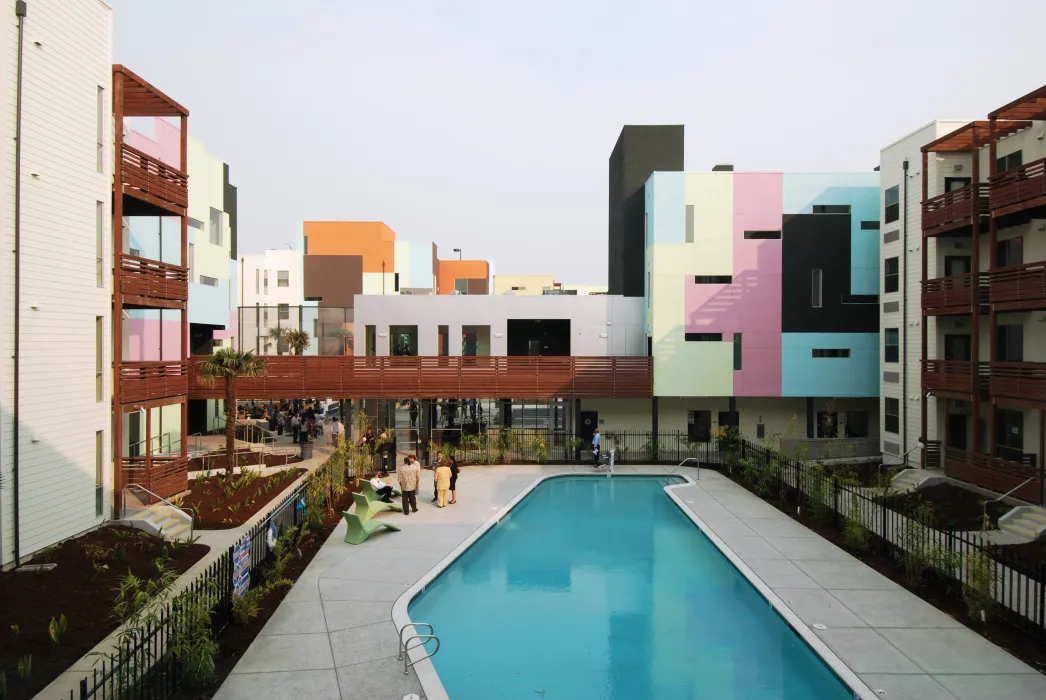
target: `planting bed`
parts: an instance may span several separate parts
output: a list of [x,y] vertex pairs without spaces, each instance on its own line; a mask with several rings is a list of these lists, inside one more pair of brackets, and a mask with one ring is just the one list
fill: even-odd
[[[219,650],[215,671],[215,679],[205,687],[193,691],[180,690],[171,697],[175,700],[208,700],[213,697],[237,663],[274,613],[291,588],[281,587],[272,591],[260,600],[257,616],[244,625],[232,624],[224,630],[218,638]],[[322,529],[305,537],[299,545],[300,556],[296,556],[285,569],[284,577],[296,582],[341,520],[340,512],[348,510],[352,503],[352,492],[359,492],[359,487],[349,487],[334,505],[333,511],[325,514]]]
[[[927,487],[916,492],[893,495],[885,499],[886,506],[902,512],[915,508],[920,504],[927,503],[932,507],[934,519],[938,527],[945,529],[951,527],[959,531],[974,531],[981,530],[986,497],[978,493],[952,484],[944,483]],[[997,528],[998,519],[1013,507],[1004,503],[995,502],[988,504],[987,512],[991,529]]]
[[258,476],[256,472],[249,471],[227,477],[224,473],[193,479],[189,484],[189,492],[181,501],[182,506],[192,509],[194,516],[194,528],[214,530],[230,529],[243,524],[255,514],[262,510],[307,470],[300,468],[288,468],[267,476]]
[[[897,561],[874,550],[890,546],[875,534],[869,534],[868,546],[863,548],[853,546],[846,541],[842,532],[810,515],[809,509],[805,509],[797,516],[794,499],[784,500],[777,494],[760,497],[793,519],[852,555],[879,573],[903,587],[1040,672],[1046,675],[1046,645],[1036,642],[1027,634],[997,618],[989,616],[986,623],[976,616],[970,614],[958,588],[958,583],[930,574],[925,575],[914,584],[907,580]],[[731,473],[725,468],[720,473],[753,493],[757,493],[737,471]]]
[[883,466],[878,462],[867,462],[865,463],[825,465],[823,467],[826,476],[839,478],[841,482],[854,483],[863,487],[876,487],[888,485],[893,476],[902,469],[896,466]]
[[[54,570],[30,573],[0,572],[0,671],[6,674],[7,700],[31,698],[98,644],[118,626],[112,614],[115,591],[121,578],[129,572],[140,578],[149,578],[156,574],[155,562],[165,551],[169,556],[166,565],[169,570],[184,572],[209,551],[206,545],[175,545],[138,530],[122,527],[103,527],[38,554],[31,563],[56,563]],[[56,647],[48,634],[51,618],[59,619],[63,614],[67,620],[67,628]],[[18,671],[19,659],[31,654],[31,673],[23,680]],[[17,636],[11,625],[18,625]]]

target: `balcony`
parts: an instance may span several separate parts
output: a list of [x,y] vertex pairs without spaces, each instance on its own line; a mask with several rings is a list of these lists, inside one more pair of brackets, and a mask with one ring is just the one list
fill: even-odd
[[131,196],[176,215],[185,215],[188,203],[187,175],[179,170],[150,155],[124,143],[121,150],[120,178],[123,193]]
[[990,389],[993,396],[1015,399],[1041,404],[1046,404],[1046,363],[1030,362],[992,362],[990,372]]
[[188,489],[189,458],[176,455],[148,455],[135,457],[124,457],[121,461],[123,472],[122,484],[136,484],[163,498],[169,498]]
[[997,174],[989,179],[991,212],[994,217],[999,217],[1046,205],[1046,157],[1014,169]]
[[[237,381],[237,396],[244,398],[300,398],[304,396],[383,398],[437,398],[460,397],[522,398],[650,398],[652,394],[652,358],[643,356],[605,357],[437,357],[269,356],[265,377]],[[190,366],[190,398],[224,398],[224,383],[219,381],[214,387],[202,386],[197,379],[198,367],[205,357],[193,357]]]
[[1016,462],[949,447],[944,447],[944,465],[947,476],[999,493],[1005,493],[1019,486],[1029,479],[1032,480],[1015,491],[1013,496],[1032,503],[1039,504],[1043,503],[1043,492],[1040,472],[1036,467],[1020,462]]
[[183,308],[188,299],[188,268],[130,255],[121,255],[119,259],[120,269],[120,290],[124,297],[124,306],[135,306],[165,308]]
[[997,311],[1010,311],[1046,308],[1046,262],[1041,261],[1012,267],[998,268],[990,273],[990,300]]
[[184,395],[188,394],[188,366],[186,362],[126,362],[120,364],[120,392],[121,402],[125,404],[143,402]]
[[986,221],[989,215],[989,185],[982,183],[956,189],[923,201],[922,206],[922,223],[924,235],[933,236],[969,227],[973,211],[974,202],[977,201],[981,218]]
[[949,394],[957,394],[966,397],[970,396],[974,389],[973,380],[973,372],[977,375],[976,391],[978,395],[987,395],[989,384],[988,363],[975,363],[968,361],[940,360],[922,360],[922,389]]
[[984,274],[964,274],[925,280],[921,282],[922,288],[921,301],[924,312],[929,315],[971,314],[975,298],[978,307],[987,303],[989,296],[989,282]]

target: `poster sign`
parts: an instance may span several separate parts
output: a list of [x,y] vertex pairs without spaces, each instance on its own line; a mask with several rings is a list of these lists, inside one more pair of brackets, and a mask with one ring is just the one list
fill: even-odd
[[243,596],[249,588],[250,584],[250,538],[248,534],[235,544],[233,548],[233,583],[234,595]]

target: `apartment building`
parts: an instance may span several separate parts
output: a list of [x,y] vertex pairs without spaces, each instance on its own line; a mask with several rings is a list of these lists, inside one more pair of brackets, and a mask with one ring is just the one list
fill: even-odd
[[539,274],[530,274],[508,275],[499,274],[494,276],[493,294],[534,295],[551,294],[578,295],[582,296],[604,294],[608,294],[608,285],[590,285],[568,284],[557,282],[553,275]]
[[94,527],[110,516],[113,479],[111,470],[112,320],[111,218],[113,161],[111,37],[112,10],[100,0],[35,0],[29,4],[7,4],[7,27],[0,34],[0,61],[3,65],[3,136],[0,140],[4,193],[1,221],[3,246],[0,255],[0,433],[0,566],[7,566],[61,540]]
[[[926,441],[921,464],[927,467],[942,467],[947,475],[1002,493],[1015,489],[1014,495],[1035,503],[1044,503],[1043,459],[1046,454],[1046,177],[1046,85],[989,113],[986,119],[964,123],[920,147],[920,159],[907,167],[918,174],[916,189],[921,198],[919,228],[922,323],[920,336],[921,384],[918,396],[919,433]],[[884,190],[884,206],[894,206],[896,195]],[[891,342],[899,333],[884,332]]]
[[654,370],[654,400],[648,429],[689,430],[697,440],[717,426],[735,426],[751,438],[850,439],[850,455],[878,453],[878,410],[879,180],[876,172],[817,174],[735,171],[725,164],[710,172],[654,172],[645,184],[645,330]]

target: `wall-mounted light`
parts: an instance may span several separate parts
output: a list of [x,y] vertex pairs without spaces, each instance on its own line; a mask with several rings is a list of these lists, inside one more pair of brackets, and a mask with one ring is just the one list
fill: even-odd
[[605,339],[608,338],[608,334],[606,333],[601,333],[599,337]]

